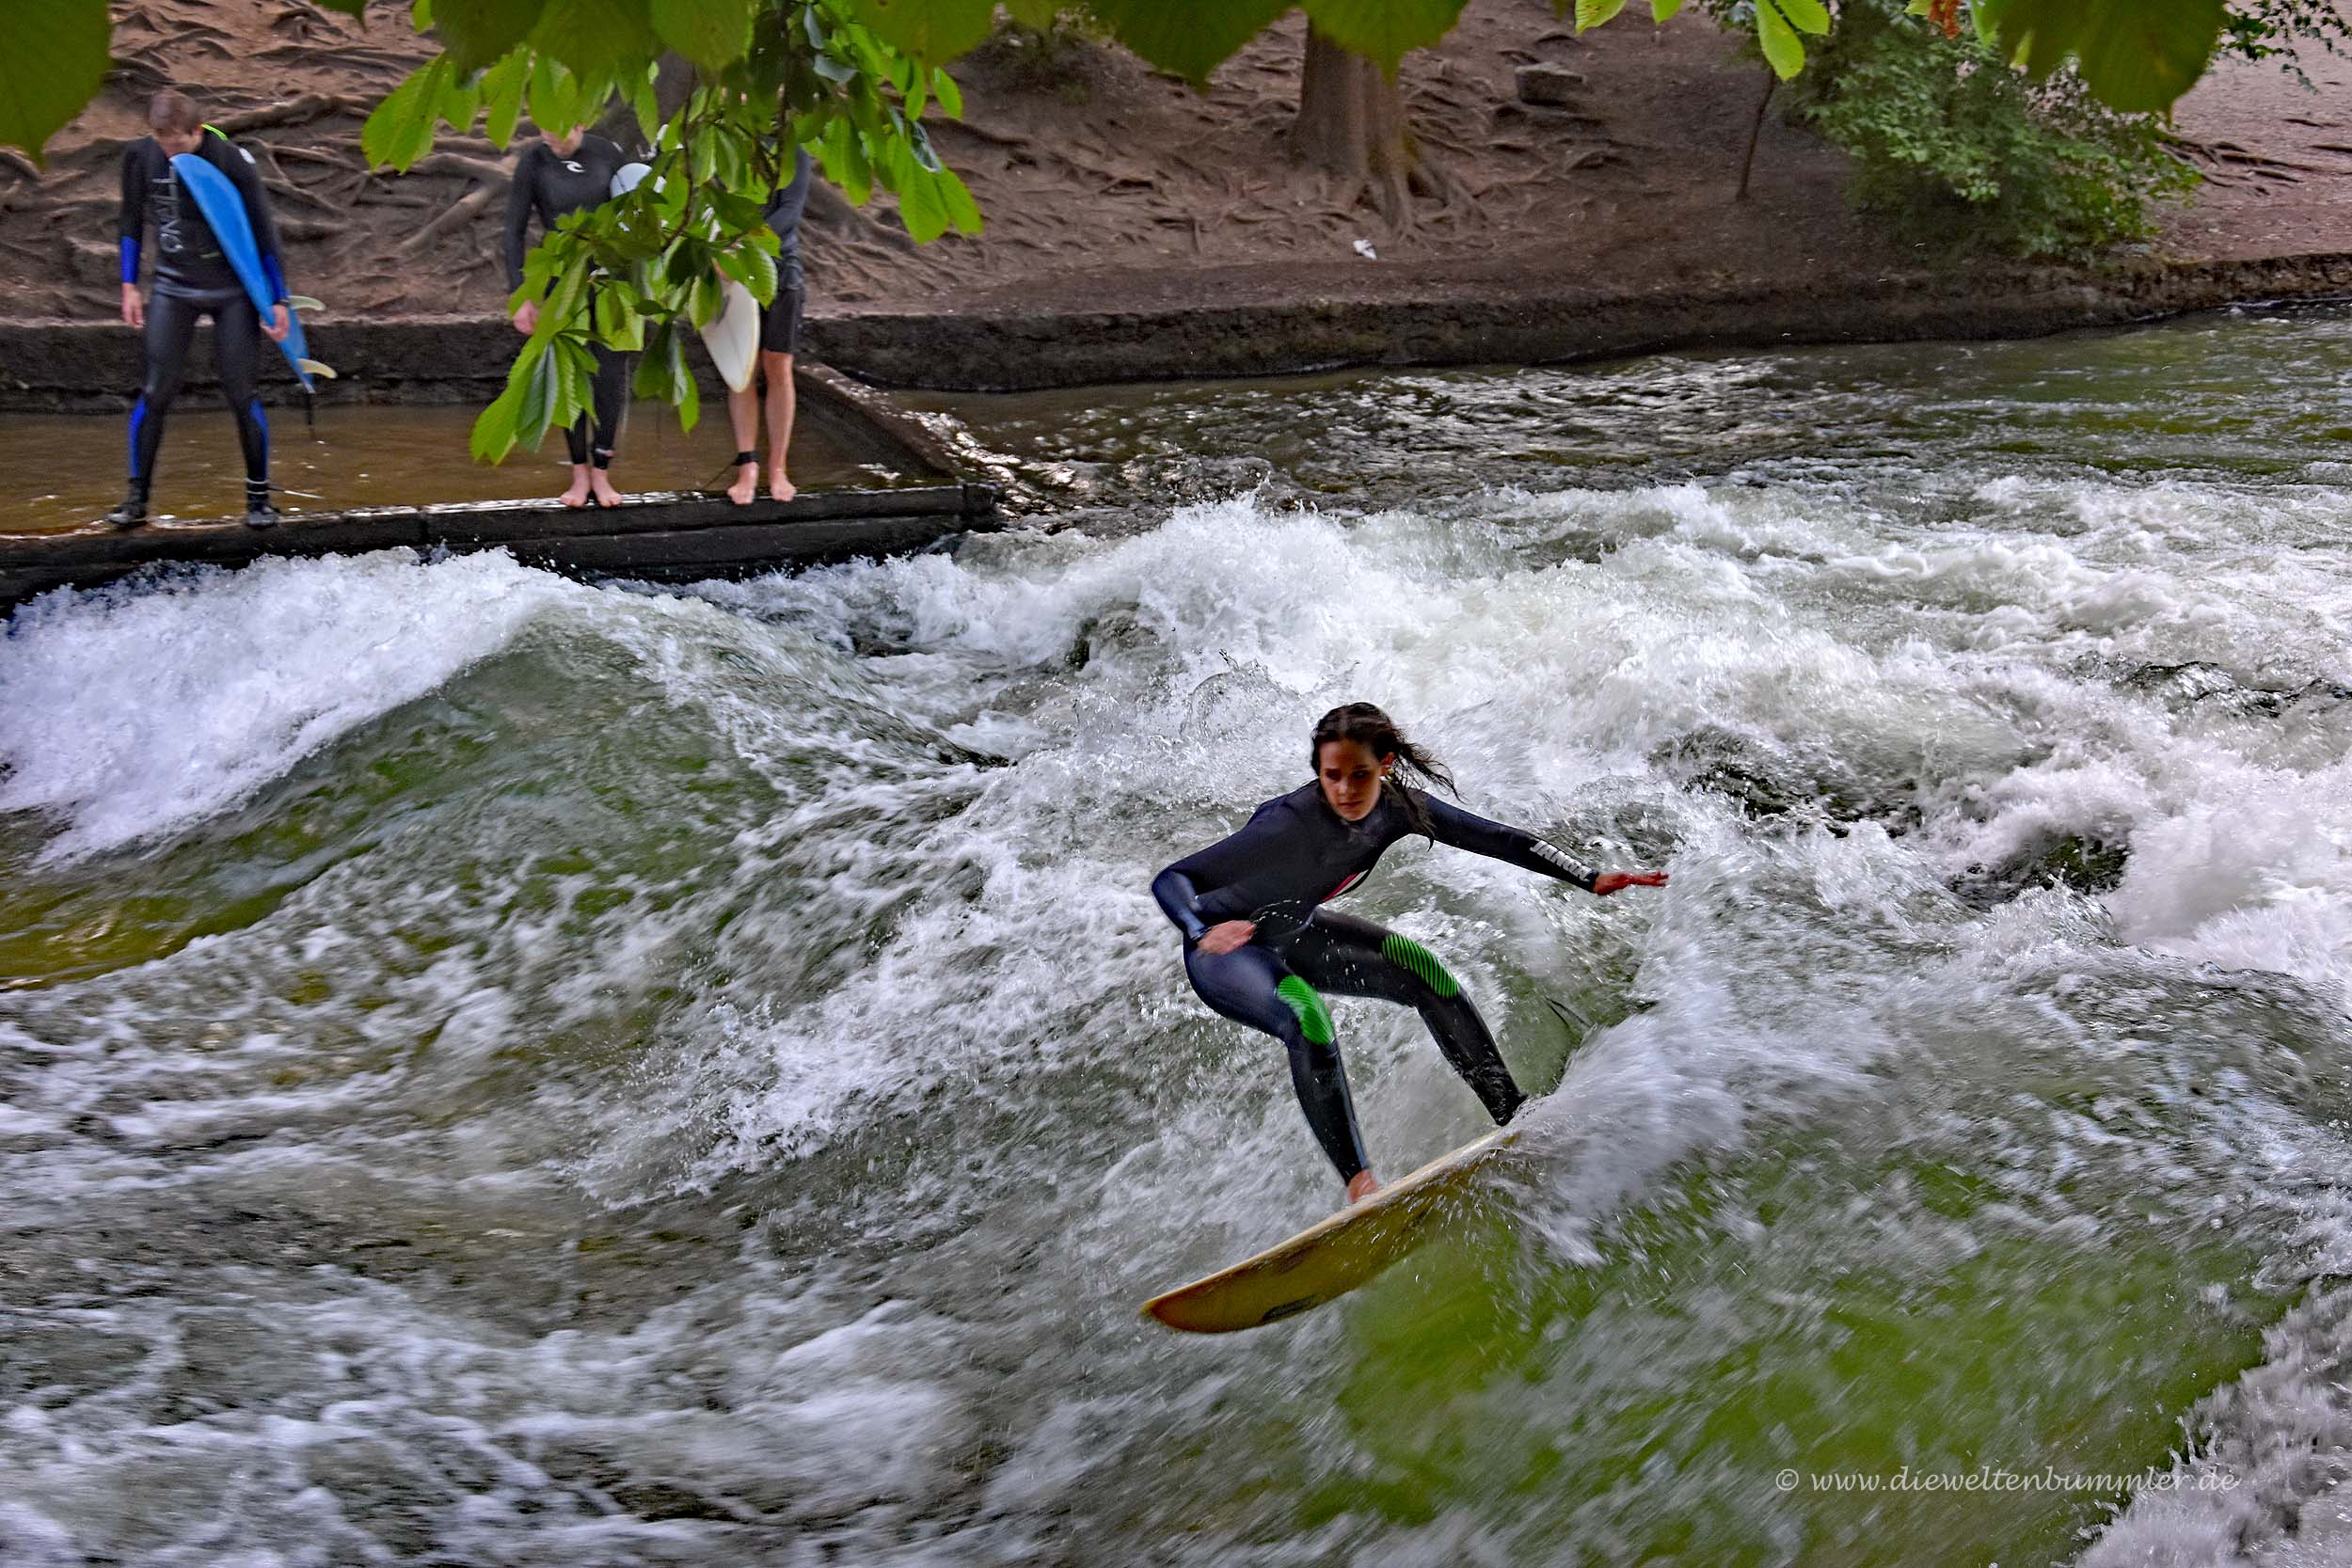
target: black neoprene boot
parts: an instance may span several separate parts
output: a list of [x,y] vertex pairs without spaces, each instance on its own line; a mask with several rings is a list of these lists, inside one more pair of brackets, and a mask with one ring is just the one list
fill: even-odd
[[248,480],[246,486],[246,509],[244,521],[251,529],[265,529],[277,526],[281,515],[270,501],[270,487],[266,483],[257,483]]
[[142,526],[147,522],[149,492],[146,483],[135,480],[131,483],[125,499],[103,519],[115,528],[127,530]]

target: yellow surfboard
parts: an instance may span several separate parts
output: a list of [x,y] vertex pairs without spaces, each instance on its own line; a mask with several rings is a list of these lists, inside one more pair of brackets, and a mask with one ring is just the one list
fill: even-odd
[[1436,1235],[1458,1211],[1480,1168],[1518,1138],[1519,1128],[1500,1128],[1387,1185],[1369,1198],[1330,1216],[1288,1240],[1235,1265],[1149,1300],[1141,1312],[1174,1329],[1198,1333],[1227,1333],[1261,1326],[1321,1306],[1360,1286]]

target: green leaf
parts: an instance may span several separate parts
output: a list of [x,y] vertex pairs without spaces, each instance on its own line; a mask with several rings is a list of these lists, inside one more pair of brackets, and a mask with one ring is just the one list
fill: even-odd
[[594,311],[597,339],[615,352],[635,353],[643,347],[644,325],[644,318],[633,306],[626,290],[608,285],[597,293]]
[[1999,35],[2004,52],[2022,60],[2035,75],[2048,74],[2072,55],[2094,96],[2123,112],[2158,112],[2168,108],[2200,78],[2212,58],[2228,8],[2225,0],[1975,0],[1978,7]]
[[1765,59],[1782,81],[1792,79],[1803,71],[1805,56],[1801,39],[1772,0],[1756,0],[1756,8],[1758,40]]
[[1089,10],[1111,30],[1120,43],[1153,65],[1199,84],[1243,45],[1291,8],[1291,0],[1218,0],[1215,5],[1198,6],[1161,0],[1089,0]]
[[902,53],[926,62],[938,63],[959,57],[986,38],[993,10],[993,0],[850,0],[851,12],[882,41]]
[[524,377],[515,419],[515,440],[535,445],[543,438],[554,418],[561,398],[561,366],[551,342],[527,346],[524,360],[518,362],[518,372],[525,361],[531,366]]
[[861,137],[846,120],[834,119],[818,150],[827,179],[841,189],[852,205],[863,205],[870,198],[872,188],[872,168]]
[[1316,28],[1350,53],[1373,60],[1392,76],[1404,54],[1439,41],[1454,26],[1463,7],[1463,0],[1308,0],[1305,8]]
[[745,286],[763,306],[773,301],[778,277],[774,257],[755,245],[742,245],[721,255],[718,264],[723,275]]
[[943,168],[936,177],[937,186],[952,226],[962,234],[977,234],[983,230],[983,219],[980,210],[965,184],[952,169]]
[[931,78],[932,92],[943,113],[950,119],[961,119],[963,111],[963,102],[960,87],[943,67],[933,71]]
[[649,68],[629,84],[628,98],[631,111],[646,142],[650,144],[660,128],[661,119],[654,81],[656,68]]
[[545,353],[543,346],[528,344],[511,368],[503,390],[475,421],[470,441],[471,453],[477,462],[501,463],[516,444],[519,418],[530,388]]
[[405,170],[430,149],[434,136],[434,127],[444,86],[452,69],[447,55],[442,54],[408,76],[370,116],[362,130],[362,151],[369,164]]
[[1794,28],[1800,32],[1819,36],[1827,34],[1831,25],[1831,15],[1822,0],[1768,0],[1777,7]]
[[686,361],[683,334],[673,330],[668,339],[663,374],[672,390],[672,400],[677,407],[682,429],[691,433],[699,420],[699,390],[694,377]]
[[503,149],[512,139],[521,113],[524,88],[529,77],[530,58],[526,52],[517,49],[508,54],[485,73],[480,85],[487,115],[485,133],[493,144]]
[[1005,8],[1016,22],[1033,31],[1043,32],[1052,27],[1061,8],[1060,0],[1007,0]]
[[0,145],[15,146],[40,160],[47,139],[75,117],[101,88],[109,65],[110,21],[105,0],[26,0],[8,7],[7,46],[0,49]]
[[1658,24],[1662,24],[1670,20],[1682,9],[1686,0],[1652,0],[1653,21]]
[[546,0],[438,0],[430,15],[431,25],[460,71],[471,71],[498,61],[525,38],[539,21]]
[[[613,76],[650,64],[661,51],[661,42],[649,20],[647,0],[548,0],[541,21],[530,37],[532,44],[585,79]],[[587,104],[584,119],[593,119],[602,104]]]
[[593,115],[580,80],[548,55],[528,50],[532,64],[525,96],[533,124],[543,133],[556,132],[583,125]]
[[[533,344],[545,343],[565,329],[574,327],[586,295],[591,259],[583,253],[573,253],[564,258],[553,289],[542,298],[536,326],[529,341]],[[548,242],[543,240],[539,252],[545,253]]]
[[1575,24],[1577,30],[1581,32],[1605,24],[1621,12],[1628,0],[1576,0]]
[[710,70],[720,69],[741,57],[750,48],[753,22],[753,0],[651,0],[650,19],[655,31],[665,44],[695,64]]
[[445,80],[436,109],[437,117],[459,135],[469,133],[479,113],[481,96],[479,80],[474,78],[462,79],[453,68]]
[[666,402],[674,401],[667,376],[669,365],[669,345],[678,330],[674,323],[665,321],[649,325],[644,336],[644,351],[638,360],[632,381],[634,396]]
[[928,135],[918,123],[906,127],[905,135],[914,160],[922,170],[934,175],[943,171],[945,166],[935,150]]

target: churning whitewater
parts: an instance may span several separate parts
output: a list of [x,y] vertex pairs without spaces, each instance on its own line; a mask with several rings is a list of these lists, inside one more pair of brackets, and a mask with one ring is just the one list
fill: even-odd
[[[1132,448],[1089,464],[1014,404],[962,407],[970,430],[1067,490],[1059,531],[974,536],[949,553],[661,594],[566,582],[494,556],[290,562],[38,601],[0,639],[0,1555],[12,1563],[1197,1563],[1871,1562],[2298,1563],[2352,1557],[2329,1488],[2351,1462],[2352,1035],[2352,471],[2339,462],[2352,315],[2319,313],[2034,346],[1867,350],[1102,396]],[[1305,777],[1314,716],[1373,699],[1452,766],[1464,801],[1605,864],[1668,866],[1670,888],[1605,901],[1411,841],[1349,903],[1446,956],[1532,1090],[1528,1134],[1463,1230],[1335,1307],[1245,1338],[1183,1340],[1136,1319],[1142,1298],[1297,1229],[1337,1200],[1273,1043],[1209,1015],[1189,993],[1150,877]],[[1486,1125],[1408,1011],[1341,1002],[1339,1030],[1375,1164],[1401,1172]],[[1832,1492],[1811,1478],[1896,1471],[2159,1475],[2142,1490]]]

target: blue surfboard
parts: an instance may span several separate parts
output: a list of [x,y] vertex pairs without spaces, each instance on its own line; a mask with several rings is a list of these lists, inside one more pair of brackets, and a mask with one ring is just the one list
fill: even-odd
[[[244,198],[229,176],[198,154],[175,154],[170,160],[183,190],[193,198],[229,262],[264,322],[270,322],[277,301],[263,270]],[[290,332],[279,347],[307,393],[316,391],[310,375],[302,363],[309,357],[299,317],[289,309]]]

